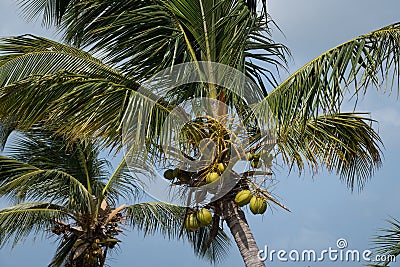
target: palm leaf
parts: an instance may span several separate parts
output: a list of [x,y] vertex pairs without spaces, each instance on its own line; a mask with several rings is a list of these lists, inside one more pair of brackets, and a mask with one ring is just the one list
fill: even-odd
[[159,232],[169,237],[178,237],[182,223],[182,219],[184,215],[186,208],[161,202],[150,202],[144,203],[136,204],[126,207],[126,212],[129,219],[130,217],[130,224],[135,228],[139,230],[144,231],[145,235],[150,234],[154,234],[155,232]]
[[62,171],[56,170],[43,170],[35,167],[7,157],[0,156],[0,162],[2,167],[0,173],[0,195],[14,197],[23,194],[25,199],[44,201],[54,201],[62,205],[73,205],[77,211],[87,211],[93,208],[92,197],[88,191],[82,183],[72,176]]
[[[130,222],[132,226],[140,230],[144,231],[145,235],[159,232],[171,238],[180,236],[181,231],[186,208],[159,202],[151,202],[149,203],[142,203],[133,205],[126,208],[128,217],[132,219]],[[211,236],[212,226],[206,226],[208,227],[203,227],[194,232],[189,232],[185,230],[188,239],[193,248],[196,255],[200,257],[204,257],[213,262],[221,262],[228,253],[230,244],[230,239],[221,228],[218,228],[217,234],[213,239]]]
[[[397,257],[400,253],[400,221],[393,218],[386,221],[390,224],[390,228],[380,229],[381,234],[372,239],[373,244],[375,245],[374,250],[376,254],[388,256],[388,258],[392,256]],[[380,266],[389,266],[387,265],[395,260],[391,259],[393,261],[382,261]]]
[[286,131],[279,134],[280,138],[278,146],[286,163],[289,165],[296,164],[300,170],[304,167],[305,163],[309,164],[316,172],[320,166],[324,166],[330,171],[335,171],[346,184],[352,190],[357,186],[362,189],[366,181],[372,176],[374,172],[381,164],[381,153],[380,146],[382,142],[379,136],[373,129],[369,123],[373,122],[371,119],[363,117],[364,114],[346,113],[340,113],[331,115],[322,115],[308,120],[304,128],[300,125],[301,121],[294,122],[291,128]]
[[64,219],[68,216],[64,211],[63,207],[48,203],[43,203],[37,202],[35,203],[25,203],[5,208],[0,210],[0,226],[1,230],[0,239],[0,247],[2,247],[12,240],[13,246],[14,246],[19,242],[24,240],[29,234],[36,234],[40,231],[45,231],[53,224],[55,219]]
[[221,263],[229,254],[231,243],[229,236],[224,232],[222,228],[218,227],[218,232],[214,237],[212,233],[213,230],[211,225],[209,226],[200,228],[194,232],[187,232],[188,239],[194,250],[194,252],[197,256],[208,259],[211,263]]
[[0,88],[34,75],[44,75],[57,73],[62,70],[64,71],[82,74],[90,74],[93,76],[112,79],[120,81],[124,79],[123,75],[117,71],[109,67],[88,53],[76,48],[69,46],[44,38],[31,35],[18,36],[0,39]]
[[76,235],[69,235],[67,239],[63,239],[58,246],[57,249],[56,253],[48,267],[58,267],[65,266],[64,264],[68,262],[70,255],[71,257],[71,252],[73,252],[76,244],[77,239],[78,241],[78,236]]
[[356,38],[338,46],[322,54],[299,69],[277,87],[260,103],[254,107],[261,114],[267,114],[267,110],[272,110],[273,115],[280,127],[287,127],[295,120],[300,118],[305,122],[309,118],[318,114],[325,113],[333,114],[339,111],[346,94],[346,90],[352,83],[355,88],[354,94],[360,94],[362,89],[367,90],[371,84],[379,88],[384,80],[390,88],[399,83],[400,28],[400,24],[396,23],[373,32]]

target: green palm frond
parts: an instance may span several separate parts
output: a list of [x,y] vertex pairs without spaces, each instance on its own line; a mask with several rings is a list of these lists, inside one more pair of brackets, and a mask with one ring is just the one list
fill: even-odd
[[0,39],[0,88],[35,75],[45,75],[57,73],[61,70],[78,74],[89,74],[93,77],[98,77],[107,78],[116,81],[124,80],[124,76],[119,72],[104,64],[85,51],[44,38],[31,35],[18,36]]
[[13,121],[11,119],[3,118],[5,119],[0,122],[0,150],[1,152],[4,148],[10,136],[15,129],[15,125]]
[[12,197],[23,195],[23,199],[45,201],[53,201],[62,205],[73,205],[77,211],[87,211],[93,208],[92,197],[87,188],[82,183],[72,176],[62,171],[56,170],[43,170],[10,158],[4,156],[0,156],[1,171],[0,172],[0,195]]
[[[65,0],[18,0],[22,11],[28,19],[32,19],[40,16],[44,18],[42,20],[44,25],[56,25],[60,24],[65,17],[69,12],[76,11],[76,6],[79,6],[78,3],[83,2],[95,3],[97,1],[87,1]],[[258,9],[258,5],[261,4],[265,12],[267,5],[267,0],[246,0],[244,1],[252,12],[256,12]],[[133,4],[131,7],[135,7]],[[81,6],[81,11],[83,8]]]
[[47,25],[56,24],[60,23],[63,16],[68,11],[70,6],[80,1],[72,0],[18,0],[18,2],[22,11],[28,19],[32,19],[42,15],[43,19],[43,24]]
[[57,248],[57,250],[51,262],[48,266],[49,267],[58,267],[65,266],[64,264],[68,262],[69,257],[71,257],[71,251],[74,251],[74,248],[76,244],[78,237],[79,236],[73,235],[69,235],[68,238],[61,240]]
[[360,190],[367,180],[372,176],[374,172],[381,164],[381,152],[380,147],[382,143],[381,139],[371,126],[372,120],[368,118],[362,117],[366,114],[346,113],[339,113],[331,115],[321,115],[315,118],[308,120],[304,128],[300,125],[301,121],[293,123],[291,128],[284,132],[279,133],[280,139],[278,145],[285,161],[289,165],[296,164],[300,170],[304,167],[305,163],[309,164],[316,172],[320,166],[324,166],[330,171],[335,171],[352,191],[357,185]]
[[[70,2],[65,13],[61,14],[63,21],[61,26],[65,31],[65,40],[78,46],[90,47],[91,51],[102,52],[102,58],[108,62],[119,65],[122,71],[131,78],[142,79],[174,65],[192,60],[210,60],[243,69],[244,57],[248,57],[246,64],[250,76],[254,76],[262,86],[261,79],[266,68],[255,62],[251,62],[251,58],[256,61],[263,60],[268,64],[281,65],[280,61],[273,58],[282,59],[287,50],[282,44],[276,44],[270,39],[265,14],[251,15],[251,11],[255,11],[256,3],[266,1],[218,1],[190,1],[184,2],[175,0],[146,2],[134,0],[124,2],[91,0],[91,1]],[[273,75],[264,75],[270,81],[274,80]],[[58,14],[52,17],[59,19]],[[44,3],[41,8],[46,9]],[[206,57],[202,59],[202,52]]]
[[149,2],[137,0],[125,1],[96,1],[85,1],[71,7],[71,11],[65,17],[62,26],[65,31],[65,41],[80,46],[90,46],[91,50],[101,52],[104,60],[117,64],[124,73],[130,77],[142,79],[159,71],[171,66],[171,62],[180,63],[188,60],[188,52],[184,45],[184,38],[174,25],[171,17],[164,5],[165,1],[153,1]]
[[[126,108],[126,101],[130,94],[131,89],[123,85],[112,83],[108,80],[100,79],[93,79],[88,77],[61,72],[43,77],[33,77],[25,81],[2,88],[0,92],[0,117],[7,118],[8,114],[15,114],[14,118],[16,128],[26,130],[38,123],[45,123],[73,139],[82,138],[82,136],[107,137],[110,142],[117,143],[121,138],[121,132],[117,125],[121,124],[124,108]],[[82,98],[76,102],[76,97]],[[65,134],[68,129],[70,134]]]
[[[187,208],[159,202],[151,202],[149,203],[142,203],[133,205],[126,208],[128,218],[132,218],[130,222],[132,226],[140,230],[144,231],[145,234],[151,234],[156,232],[160,232],[165,235],[171,238],[180,236],[183,225],[183,219]],[[212,226],[199,228],[196,232],[190,232],[184,229],[186,235],[196,255],[203,258],[203,257],[214,263],[222,261],[229,251],[230,239],[223,230],[219,227],[216,236],[212,238]]]
[[182,219],[187,208],[161,202],[149,202],[147,203],[142,203],[136,204],[126,207],[126,212],[129,219],[130,217],[130,224],[135,228],[139,230],[144,231],[145,235],[154,233],[159,232],[169,237],[178,237],[182,223]]
[[305,122],[308,118],[321,113],[332,114],[338,112],[345,96],[346,91],[352,83],[355,88],[354,93],[358,94],[362,93],[362,89],[366,90],[372,85],[380,87],[383,80],[391,88],[399,84],[398,76],[400,65],[400,24],[397,23],[356,38],[338,46],[322,54],[298,70],[278,86],[260,103],[256,105],[256,109],[262,114],[272,109],[273,116],[281,127],[285,127],[291,124],[294,120],[301,119]]
[[[380,229],[381,234],[373,238],[372,241],[375,246],[374,249],[375,254],[397,257],[400,253],[400,221],[394,218],[392,218],[386,221],[390,224],[390,228]],[[388,266],[392,261],[387,261],[379,266]],[[393,258],[392,260],[393,263]]]
[[194,232],[187,232],[188,238],[194,250],[194,252],[197,256],[206,258],[213,263],[221,263],[229,254],[231,247],[231,242],[229,236],[224,232],[222,228],[218,227],[218,232],[214,237],[212,233],[213,230],[211,225],[209,226],[200,228]]
[[63,207],[48,203],[25,203],[5,208],[0,210],[0,226],[1,230],[0,237],[0,248],[12,241],[13,246],[22,241],[30,234],[37,234],[41,231],[44,232],[53,224],[55,219],[64,219],[69,216],[64,211]]
[[129,200],[136,199],[139,197],[141,193],[138,187],[136,182],[137,180],[135,176],[139,173],[143,172],[142,168],[135,168],[135,169],[131,166],[127,164],[127,162],[123,159],[117,167],[109,178],[107,182],[102,191],[102,195],[122,196],[124,198]]

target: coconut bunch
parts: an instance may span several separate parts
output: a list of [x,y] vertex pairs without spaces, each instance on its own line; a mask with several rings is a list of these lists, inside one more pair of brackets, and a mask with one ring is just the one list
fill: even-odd
[[[189,187],[197,187],[218,182],[224,172],[229,171],[229,175],[237,176],[238,180],[237,185],[225,196],[221,199],[215,201],[204,206],[189,207],[183,219],[182,228],[190,232],[198,231],[202,227],[210,227],[214,229],[219,226],[220,218],[223,218],[221,208],[221,203],[227,201],[234,201],[241,207],[248,205],[253,214],[264,214],[268,208],[269,202],[272,198],[268,197],[268,193],[266,189],[257,187],[252,181],[253,176],[262,175],[267,179],[271,172],[267,171],[256,170],[264,165],[267,169],[272,167],[273,155],[259,148],[251,150],[248,154],[234,150],[236,145],[232,143],[231,138],[235,133],[232,133],[222,125],[219,121],[212,118],[202,117],[194,120],[185,124],[181,132],[182,144],[179,148],[180,151],[186,158],[194,160],[199,159],[204,151],[201,151],[201,142],[205,140],[213,141],[214,147],[212,151],[215,156],[212,163],[195,171],[189,171],[179,167],[166,169],[163,175],[166,180],[170,181],[172,186],[177,185],[183,185]],[[247,160],[250,162],[248,171],[242,173],[236,173],[232,170],[227,170],[227,167],[233,156],[243,159],[247,156]],[[196,203],[201,203],[207,193],[214,191],[208,187],[207,191],[203,190],[196,192]]]
[[[188,171],[182,168],[167,169],[163,175],[165,179],[171,181],[171,185],[187,185],[193,187],[197,187],[217,181],[225,170],[230,158],[232,144],[231,143],[230,131],[216,119],[208,117],[199,117],[185,124],[181,131],[179,149],[184,156],[192,161],[201,160],[202,154],[204,153],[203,149],[212,143],[215,145],[212,150],[207,152],[217,155],[212,162],[205,162],[205,166],[195,171]],[[204,144],[204,140],[208,140],[208,143]]]
[[251,191],[247,189],[238,192],[235,197],[235,202],[241,207],[242,207],[249,204],[250,209],[253,214],[264,214],[267,209],[268,204],[267,203],[267,199],[264,197],[260,195],[253,195]]
[[261,151],[263,152],[254,153],[250,153],[252,152],[247,153],[247,159],[250,163],[251,161],[251,167],[255,169],[259,168],[262,166],[262,162],[264,162],[264,163],[267,168],[271,168],[272,166],[272,162],[274,158],[275,157],[271,154],[265,151]]
[[191,212],[187,214],[185,221],[185,228],[189,231],[195,231],[200,227],[205,227],[211,224],[213,220],[213,216],[209,209],[203,208],[201,208]]

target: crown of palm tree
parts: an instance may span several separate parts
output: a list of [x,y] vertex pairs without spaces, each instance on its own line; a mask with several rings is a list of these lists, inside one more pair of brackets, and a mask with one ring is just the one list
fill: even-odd
[[[40,129],[22,133],[16,137],[10,150],[10,157],[0,156],[0,195],[14,201],[15,205],[0,210],[0,229],[1,227],[0,245],[3,246],[10,242],[15,245],[26,238],[29,234],[42,232],[57,238],[59,245],[50,266],[103,266],[107,255],[120,243],[119,236],[126,227],[136,228],[147,234],[161,233],[170,238],[178,238],[181,234],[182,219],[186,208],[159,202],[152,202],[129,205],[119,205],[120,202],[135,199],[141,194],[134,182],[133,168],[128,168],[124,161],[110,174],[110,162],[99,157],[100,146],[95,142],[80,140],[68,145],[62,137]],[[212,228],[204,227],[200,233],[182,233],[191,241],[196,254],[214,261],[221,260],[226,253],[229,240],[222,230],[218,231],[216,239],[208,240]],[[206,242],[212,242],[211,246],[205,247]]]

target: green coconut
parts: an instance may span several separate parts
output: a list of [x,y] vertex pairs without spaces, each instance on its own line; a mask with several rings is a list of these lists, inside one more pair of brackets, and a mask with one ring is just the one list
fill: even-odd
[[260,168],[261,166],[260,161],[258,160],[253,160],[251,163],[251,167],[256,168]]
[[250,201],[253,196],[250,190],[243,190],[239,192],[238,192],[236,196],[235,197],[235,202],[241,207],[247,205]]
[[174,171],[175,170],[169,169],[165,171],[164,174],[164,178],[166,178],[168,180],[173,180],[175,178]]
[[260,159],[261,154],[259,153],[257,153],[253,155],[253,160],[255,161],[259,161]]
[[252,153],[247,153],[247,159],[248,161],[252,161],[254,156]]
[[181,172],[182,171],[178,168],[175,168],[173,171],[173,175],[174,177],[178,177]]
[[217,180],[220,176],[217,172],[211,172],[209,173],[208,173],[206,177],[206,181],[207,183],[211,183]]
[[196,231],[199,226],[199,222],[196,216],[197,215],[193,213],[191,214],[190,214],[186,217],[185,224],[186,229],[190,231]]
[[201,208],[196,214],[197,219],[199,223],[199,225],[203,227],[208,225],[211,224],[212,220],[212,216],[211,212],[207,209],[205,208]]
[[222,163],[218,163],[217,168],[217,169],[219,173],[223,173],[225,170],[225,165]]
[[250,209],[253,214],[262,214],[266,211],[267,207],[267,202],[265,198],[263,197],[257,196],[253,196],[250,201]]

